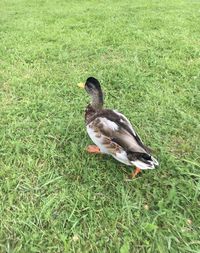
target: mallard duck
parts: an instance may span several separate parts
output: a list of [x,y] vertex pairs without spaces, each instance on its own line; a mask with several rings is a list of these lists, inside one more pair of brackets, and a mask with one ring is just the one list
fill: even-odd
[[91,103],[86,107],[85,114],[85,120],[87,132],[91,139],[96,145],[89,145],[87,149],[88,153],[102,153],[110,155],[120,162],[129,166],[136,167],[133,171],[130,176],[132,178],[136,176],[141,170],[149,169],[153,169],[158,166],[158,162],[151,154],[150,148],[144,145],[141,139],[134,129],[129,120],[122,114],[116,110],[106,109],[103,108],[104,102],[103,97],[103,93],[99,81],[93,77],[89,77],[85,83],[78,84],[78,86],[85,89],[92,99]]

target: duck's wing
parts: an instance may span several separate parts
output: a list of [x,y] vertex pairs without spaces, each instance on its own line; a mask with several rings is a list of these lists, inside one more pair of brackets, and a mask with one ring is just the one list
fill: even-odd
[[[144,145],[141,139],[136,132],[132,126],[129,120],[122,114],[116,111],[110,110],[105,109],[98,113],[91,123],[93,126],[96,132],[98,132],[101,137],[102,143],[103,144],[112,149],[116,149],[119,148],[123,149],[126,153],[129,161],[137,166],[136,164],[142,168],[154,168],[154,165],[158,164],[156,160],[152,157],[150,153],[150,149]],[[110,142],[110,147],[109,146],[109,140]]]
[[125,129],[135,138],[137,142],[147,153],[151,153],[151,149],[145,145],[143,143],[139,135],[137,134],[129,120],[128,120],[126,116],[125,116],[119,112],[115,110],[113,110],[113,116],[115,115],[117,119],[117,122],[120,122],[121,126]]

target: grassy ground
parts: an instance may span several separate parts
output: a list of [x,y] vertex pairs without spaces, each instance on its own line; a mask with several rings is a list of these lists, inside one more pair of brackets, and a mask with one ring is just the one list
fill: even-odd
[[[200,1],[69,1],[44,1],[2,0],[0,4],[0,65],[0,218],[0,252],[74,252],[167,253],[200,252],[200,173],[200,150],[199,146],[200,134],[200,71]],[[86,94],[77,88],[76,84],[92,75],[101,80],[106,96],[106,106],[119,110],[129,117],[145,142],[155,150],[155,156],[160,160],[160,167],[153,171],[146,171],[135,180],[126,182],[127,174],[123,171],[127,168],[109,157],[88,155],[84,148],[91,143],[84,128],[83,112],[88,100]]]

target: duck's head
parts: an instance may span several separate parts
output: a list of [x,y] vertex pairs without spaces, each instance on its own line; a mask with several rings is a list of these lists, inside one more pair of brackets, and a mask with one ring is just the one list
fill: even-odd
[[96,78],[92,77],[88,77],[85,83],[80,83],[77,85],[81,88],[84,88],[87,92],[92,98],[92,102],[91,105],[95,110],[99,110],[102,109],[103,105],[103,93],[99,82]]

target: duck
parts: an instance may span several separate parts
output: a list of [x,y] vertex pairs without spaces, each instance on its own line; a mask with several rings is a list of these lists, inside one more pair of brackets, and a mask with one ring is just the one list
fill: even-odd
[[95,154],[104,154],[111,155],[115,159],[120,162],[133,168],[129,178],[135,178],[137,174],[143,170],[152,169],[156,168],[159,164],[157,160],[153,157],[151,153],[151,149],[145,145],[130,122],[126,116],[116,110],[108,109],[104,108],[104,98],[102,89],[100,83],[97,79],[93,77],[88,77],[85,83],[79,83],[78,86],[84,89],[89,94],[91,98],[91,102],[87,106],[85,110],[85,121],[87,132],[89,136],[95,145],[89,145],[86,149],[88,153]]

